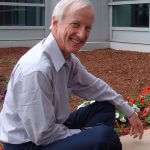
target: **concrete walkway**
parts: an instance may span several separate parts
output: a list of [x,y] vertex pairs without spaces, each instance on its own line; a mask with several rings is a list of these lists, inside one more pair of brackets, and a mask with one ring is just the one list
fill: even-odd
[[137,139],[133,139],[130,135],[123,136],[120,138],[122,143],[123,149],[121,150],[150,150],[150,129],[146,130],[145,131],[143,137],[141,140]]

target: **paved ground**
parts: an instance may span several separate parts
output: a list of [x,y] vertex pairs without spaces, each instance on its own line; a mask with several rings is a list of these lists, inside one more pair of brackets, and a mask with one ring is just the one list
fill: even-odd
[[123,146],[123,150],[150,150],[150,128],[148,131],[147,129],[144,133],[144,135],[142,139],[141,140],[137,139],[134,139],[129,135],[121,137],[121,141]]

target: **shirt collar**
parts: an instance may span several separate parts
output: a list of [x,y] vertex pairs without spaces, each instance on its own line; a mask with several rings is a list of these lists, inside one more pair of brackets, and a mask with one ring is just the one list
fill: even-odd
[[63,55],[54,37],[52,33],[51,32],[44,42],[44,44],[46,47],[46,54],[50,55],[52,62],[54,65],[56,71],[58,72],[65,63],[65,60]]

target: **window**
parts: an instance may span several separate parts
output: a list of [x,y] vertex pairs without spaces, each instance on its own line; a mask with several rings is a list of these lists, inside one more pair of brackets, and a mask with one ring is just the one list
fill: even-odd
[[115,1],[132,1],[130,0],[112,0]]
[[124,5],[114,5],[113,8],[113,27],[149,27],[149,4],[128,4]]
[[[0,5],[0,26],[45,26],[45,0],[1,0]],[[1,2],[4,1],[3,3]]]
[[0,2],[12,2],[25,3],[44,3],[46,1],[44,0],[1,0]]
[[44,8],[40,7],[33,7],[29,6],[31,7],[17,6],[0,6],[0,26],[44,26],[44,21],[45,23],[44,16],[45,16],[44,13]]

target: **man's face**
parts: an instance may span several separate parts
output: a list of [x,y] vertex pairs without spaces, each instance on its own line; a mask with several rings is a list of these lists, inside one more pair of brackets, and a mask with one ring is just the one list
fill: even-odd
[[62,21],[60,22],[58,22],[56,18],[52,18],[54,19],[53,22],[54,35],[61,50],[64,56],[64,58],[66,58],[71,54],[69,53],[74,53],[78,52],[83,45],[84,45],[88,38],[94,21],[94,13],[91,7],[89,6],[84,8],[76,10],[75,8],[71,7],[68,9]]

